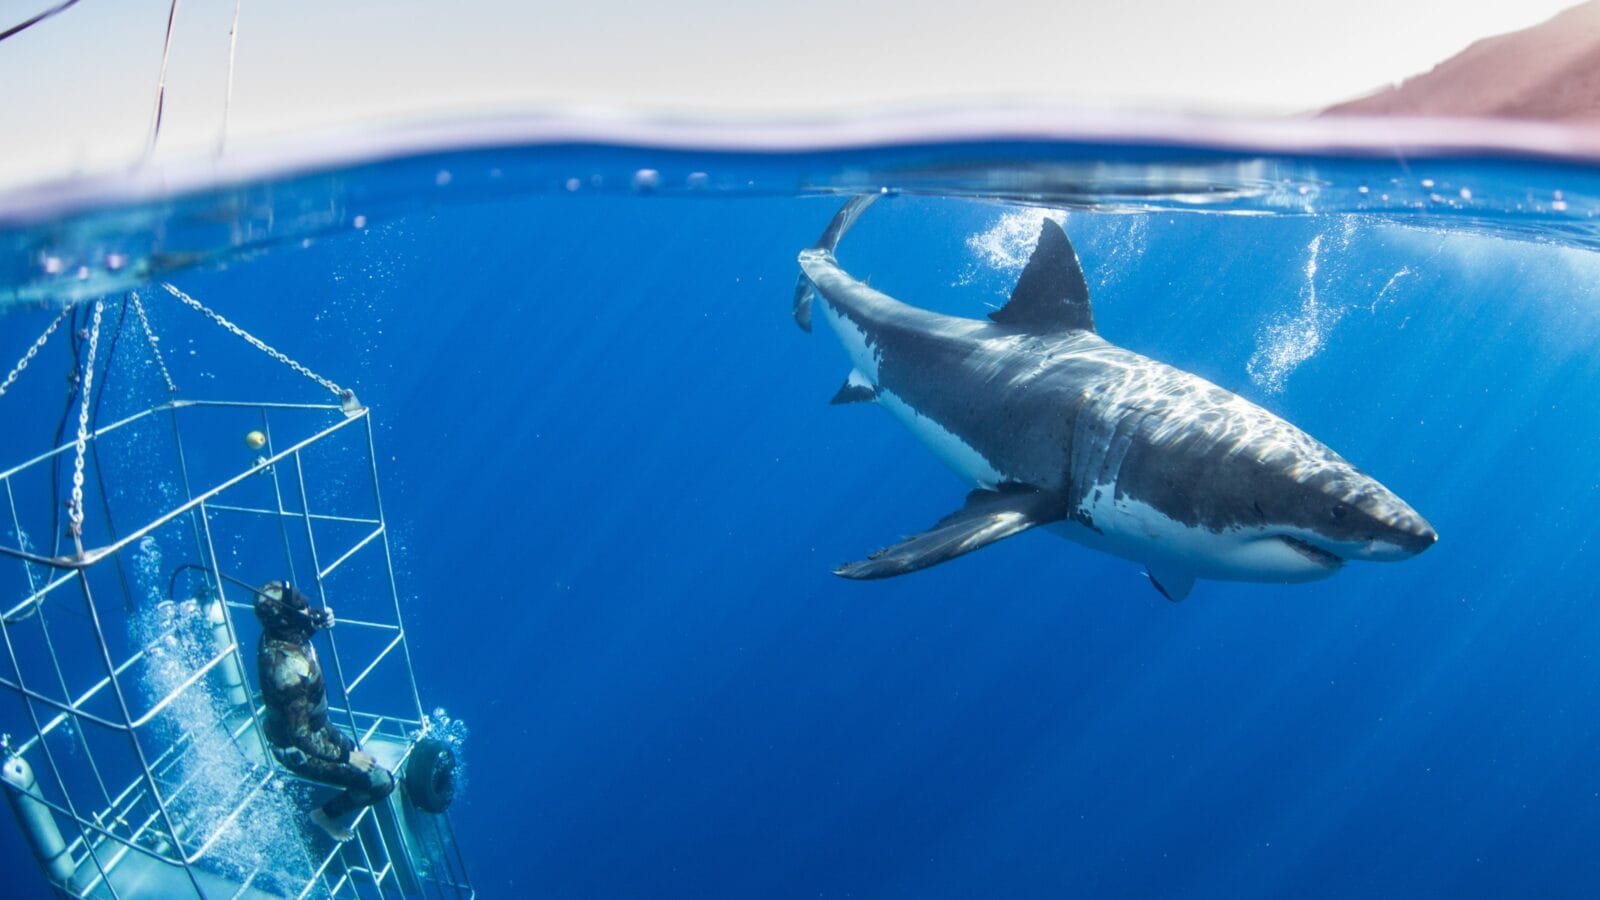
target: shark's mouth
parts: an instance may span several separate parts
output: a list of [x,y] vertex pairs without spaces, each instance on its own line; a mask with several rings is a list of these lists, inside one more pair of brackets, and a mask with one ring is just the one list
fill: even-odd
[[1337,555],[1301,539],[1290,536],[1279,535],[1279,540],[1303,556],[1315,563],[1329,569],[1340,569],[1344,563],[1344,559]]

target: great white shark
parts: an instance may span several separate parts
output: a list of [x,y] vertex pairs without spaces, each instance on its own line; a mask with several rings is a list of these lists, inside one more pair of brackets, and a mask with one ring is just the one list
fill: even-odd
[[873,402],[885,409],[973,487],[963,506],[928,529],[834,571],[851,579],[885,578],[927,568],[1038,526],[1098,550],[1141,564],[1157,590],[1174,602],[1188,595],[1196,579],[1291,583],[1330,577],[1349,560],[1399,561],[1424,551],[1438,539],[1433,528],[1400,497],[1286,420],[1198,376],[1111,344],[1096,332],[1089,293],[1076,253],[1061,227],[1049,218],[1007,304],[983,321],[938,314],[898,301],[850,275],[835,258],[837,243],[878,195],[854,197],[837,213],[817,244],[802,251],[793,311],[798,325],[810,332],[814,306],[831,326],[854,366],[833,403]]

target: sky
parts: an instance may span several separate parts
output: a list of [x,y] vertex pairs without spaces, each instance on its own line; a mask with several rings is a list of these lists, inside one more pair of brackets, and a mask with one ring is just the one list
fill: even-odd
[[[804,3],[641,3],[636,0],[598,0],[577,4],[483,0],[458,4],[406,1],[240,0],[231,103],[226,101],[233,2],[192,2],[180,5],[169,62],[160,152],[195,154],[216,146],[225,132],[229,143],[391,119],[537,108],[602,107],[704,115],[795,116],[837,110],[1009,100],[1255,115],[1306,112],[1426,70],[1478,38],[1536,24],[1571,4],[1566,0],[1285,3],[1280,0],[1219,0],[1201,5],[1162,0],[960,3],[949,0],[808,0]],[[0,186],[129,164],[140,159],[148,141],[170,0],[91,0],[0,44]],[[0,0],[7,28],[47,0]]]

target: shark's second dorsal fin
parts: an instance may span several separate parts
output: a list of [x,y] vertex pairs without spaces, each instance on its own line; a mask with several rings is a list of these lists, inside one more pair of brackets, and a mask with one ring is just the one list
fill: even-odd
[[1073,247],[1059,224],[1048,218],[1043,221],[1039,240],[1007,304],[989,315],[997,323],[1038,332],[1081,330],[1094,331],[1093,314],[1085,278]]

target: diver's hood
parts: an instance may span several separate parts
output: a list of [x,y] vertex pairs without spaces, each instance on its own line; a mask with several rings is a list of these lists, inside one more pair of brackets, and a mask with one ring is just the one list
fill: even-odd
[[303,593],[282,581],[273,581],[258,590],[255,597],[254,610],[266,634],[275,639],[302,642],[311,636],[321,625],[322,616],[310,608],[309,600]]

